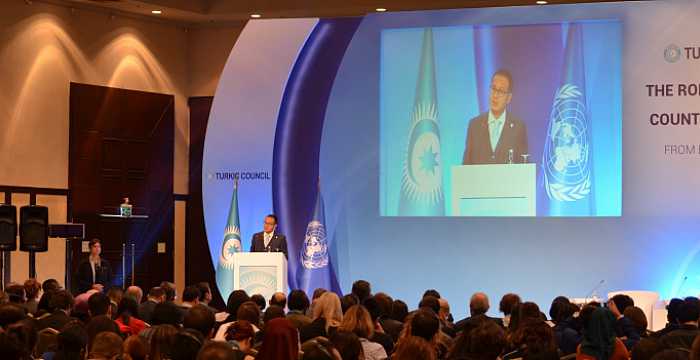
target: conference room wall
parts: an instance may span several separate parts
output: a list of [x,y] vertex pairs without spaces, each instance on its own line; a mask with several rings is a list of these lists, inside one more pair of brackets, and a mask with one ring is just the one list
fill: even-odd
[[[175,97],[174,192],[180,194],[188,193],[189,112],[187,106],[187,97],[195,95],[213,95],[222,68],[243,24],[186,29],[182,25],[144,18],[110,14],[106,11],[75,9],[57,5],[35,2],[29,5],[22,1],[4,2],[0,24],[0,82],[4,85],[0,97],[0,185],[67,189],[68,183],[69,83],[76,82],[171,94]],[[182,234],[176,234],[175,259],[184,258],[184,226],[175,226]],[[18,259],[12,263],[12,280],[20,280],[27,272],[25,263]],[[175,262],[176,273],[184,274],[184,262]],[[67,205],[62,205],[60,218],[64,223]],[[43,265],[38,262],[37,269],[40,276]]]

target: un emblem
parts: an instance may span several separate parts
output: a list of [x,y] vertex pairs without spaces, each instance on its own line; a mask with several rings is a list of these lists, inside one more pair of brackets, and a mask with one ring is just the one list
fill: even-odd
[[577,86],[570,84],[565,84],[557,91],[551,117],[551,124],[545,149],[544,173],[545,187],[550,198],[560,201],[575,201],[583,198],[591,192],[591,175],[589,145],[587,135],[588,131],[585,114],[586,110],[581,93]]
[[665,48],[664,53],[664,57],[666,61],[670,63],[674,63],[681,59],[681,50],[678,46],[674,44],[670,44]]
[[328,265],[328,247],[326,238],[325,227],[321,222],[314,220],[309,223],[302,248],[301,257],[303,267],[307,269],[317,269],[325,267]]

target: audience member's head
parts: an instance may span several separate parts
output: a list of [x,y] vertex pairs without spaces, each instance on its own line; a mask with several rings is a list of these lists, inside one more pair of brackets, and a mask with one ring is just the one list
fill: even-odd
[[343,360],[363,360],[364,358],[362,346],[358,336],[352,332],[342,331],[337,331],[331,335],[330,340],[334,345],[340,354]]
[[304,291],[298,289],[294,289],[289,293],[287,302],[290,311],[298,311],[304,313],[309,309],[310,303],[308,297]]
[[260,294],[254,294],[250,297],[250,301],[256,303],[261,311],[265,310],[267,306],[267,302],[265,300],[264,296]]
[[88,343],[88,335],[84,327],[78,320],[67,323],[57,336],[57,348],[55,354],[54,359],[59,360],[85,359],[85,353]]
[[352,306],[360,304],[357,298],[354,294],[346,294],[340,299],[341,303],[341,309],[343,313],[347,312],[347,310]]
[[299,358],[299,335],[297,329],[287,319],[279,318],[270,321],[266,326],[264,339],[255,360],[268,360],[289,359],[291,360]]
[[199,302],[199,298],[201,294],[199,290],[196,286],[188,286],[183,290],[182,301],[185,302],[193,304],[197,304]]
[[87,333],[88,337],[88,349],[91,349],[92,344],[95,338],[99,333],[106,332],[111,332],[116,334],[120,334],[119,327],[110,317],[106,315],[100,315],[98,316],[92,317],[86,325],[85,329]]
[[124,296],[118,304],[117,315],[125,325],[128,325],[131,317],[138,318],[138,305],[135,299],[128,296]]
[[479,324],[468,332],[463,332],[456,340],[452,349],[450,350],[449,359],[471,359],[496,360],[506,347],[506,339],[504,330],[492,321],[485,320],[477,323]]
[[200,295],[199,302],[208,305],[212,299],[212,295],[211,288],[208,282],[200,282],[196,284],[196,285],[200,292]]
[[411,321],[411,335],[420,337],[428,341],[432,341],[432,340],[438,332],[440,327],[439,319],[438,319],[436,314],[431,311],[427,311],[422,309],[415,313]]
[[324,292],[316,301],[313,308],[312,317],[314,320],[321,317],[325,319],[326,323],[326,331],[331,327],[339,327],[343,317],[339,296],[332,292]]
[[27,279],[24,283],[24,292],[27,297],[27,300],[32,300],[36,301],[39,296],[39,291],[41,291],[41,283],[39,282],[35,279]]
[[137,335],[132,335],[127,338],[123,343],[122,350],[122,356],[124,360],[146,360],[148,357],[148,345],[145,340],[141,337]]
[[237,358],[236,354],[231,346],[225,343],[221,342],[210,342],[201,347],[197,356],[196,360],[236,360]]
[[403,339],[398,343],[394,353],[393,353],[391,358],[395,360],[412,360],[416,359],[429,360],[436,360],[436,351],[433,345],[428,341],[421,337],[415,336],[410,336]]
[[16,283],[9,283],[5,288],[5,292],[8,298],[9,302],[18,304],[22,304],[26,302],[25,290],[23,285]]
[[175,284],[171,283],[173,282],[164,281],[160,283],[159,287],[164,290],[165,296],[165,301],[170,302],[174,301],[176,298],[176,289]]
[[100,332],[95,337],[89,352],[89,359],[116,359],[121,353],[123,342],[122,338],[118,335],[112,332]]
[[157,360],[170,359],[172,355],[175,336],[178,331],[175,326],[168,324],[154,326],[149,343],[150,343],[149,360]]
[[360,304],[367,298],[371,295],[371,286],[369,282],[365,280],[358,280],[353,283],[351,293],[357,297]]
[[128,287],[124,295],[132,298],[137,302],[135,303],[140,304],[142,300],[143,296],[143,292],[141,288],[133,285]]
[[253,301],[248,301],[240,305],[237,312],[236,317],[237,320],[245,320],[257,326],[259,326],[261,318],[261,313],[259,307]]
[[532,302],[525,302],[520,305],[519,309],[520,315],[520,322],[523,323],[527,322],[529,320],[545,320],[541,311],[536,303]]
[[317,337],[306,342],[302,345],[301,349],[303,353],[303,360],[341,360],[340,354],[335,348],[335,347],[327,338],[321,337]]
[[583,337],[580,349],[580,353],[600,359],[605,359],[610,358],[614,350],[616,334],[615,329],[616,319],[612,312],[606,308],[590,305],[586,305],[581,311],[579,316],[583,324]]
[[393,300],[388,294],[382,292],[378,292],[373,297],[376,301],[380,311],[380,318],[387,318],[391,316],[392,312],[392,308]]
[[323,293],[327,292],[327,290],[323,288],[316,288],[313,293],[312,296],[312,302],[313,302],[320,297]]
[[157,303],[164,302],[166,298],[165,291],[160,287],[152,287],[149,291],[147,295],[147,299],[149,300]]
[[538,318],[534,318],[523,322],[516,332],[512,336],[511,340],[514,345],[523,350],[523,357],[526,359],[530,358],[545,359],[558,359],[557,352],[557,347],[554,334],[552,327],[543,320]]
[[229,296],[227,302],[227,311],[231,320],[236,320],[236,316],[238,309],[240,305],[250,300],[250,298],[244,290],[234,290]]
[[683,299],[673,298],[675,299],[671,299],[669,303],[666,307],[667,311],[667,319],[668,323],[674,324],[678,324],[678,311],[680,307],[683,303]]
[[363,304],[362,304],[369,313],[371,318],[372,322],[375,323],[377,322],[381,314],[381,310],[377,301],[374,296],[371,296],[365,300]]
[[624,317],[630,319],[634,326],[641,335],[646,332],[648,326],[648,322],[646,316],[644,312],[641,308],[634,306],[629,306],[624,312]]
[[700,311],[696,305],[689,301],[685,301],[678,310],[678,319],[679,323],[684,324],[693,324],[694,322],[696,325],[700,316]]
[[439,318],[444,321],[448,319],[450,315],[450,306],[448,301],[444,298],[439,298],[439,302],[440,308],[438,315]]
[[17,338],[16,334],[6,331],[0,331],[0,359],[7,359],[28,360],[32,359],[30,350],[27,346],[22,340]]
[[88,299],[88,303],[89,313],[91,317],[102,315],[110,315],[110,300],[104,293],[98,292],[91,295]]
[[183,322],[183,327],[193,329],[198,331],[206,338],[212,337],[215,324],[215,316],[207,306],[201,304],[197,304],[190,308],[185,314]]
[[275,292],[271,297],[269,301],[269,305],[272,306],[278,306],[282,308],[283,310],[286,306],[286,304],[287,300],[285,294],[281,292]]
[[398,300],[398,299],[393,301],[392,306],[391,318],[395,320],[400,322],[404,322],[406,317],[408,314],[408,308],[406,303],[401,300]]
[[471,316],[482,315],[487,313],[490,307],[488,297],[485,293],[481,292],[476,292],[478,293],[473,294],[470,300],[469,307]]
[[441,297],[440,293],[436,290],[434,289],[429,289],[425,291],[423,295],[423,298],[427,296],[432,296],[436,298],[440,299]]
[[115,304],[119,304],[124,294],[124,292],[122,288],[118,286],[113,286],[108,289],[107,294],[111,302]]
[[59,283],[56,279],[51,278],[46,280],[41,284],[41,285],[43,293],[45,293],[59,290],[61,289],[61,285]]
[[511,315],[514,307],[521,302],[521,298],[517,294],[511,293],[506,293],[501,299],[499,305],[499,311],[505,315]]
[[172,302],[167,301],[165,302],[156,304],[153,311],[151,318],[151,325],[155,325],[168,324],[178,326],[182,320],[182,314],[179,308]]
[[271,320],[277,318],[284,318],[285,316],[284,310],[282,307],[275,305],[271,305],[264,312],[262,320],[264,324],[266,324]]
[[11,339],[12,339],[30,352],[34,349],[38,338],[35,322],[32,319],[27,318],[5,327],[5,333],[9,335]]
[[66,290],[58,290],[53,293],[50,299],[50,306],[54,311],[61,310],[69,313],[73,306],[74,302],[73,296]]
[[20,321],[26,317],[25,309],[18,304],[8,303],[0,304],[0,328],[5,328],[10,325],[19,321]]
[[430,295],[423,297],[419,304],[419,309],[427,309],[431,310],[437,316],[440,311],[440,303],[438,298]]
[[198,353],[205,341],[205,337],[197,330],[188,328],[180,331],[175,335],[171,358],[170,360],[190,360],[195,359]]
[[615,305],[621,314],[624,313],[625,309],[630,306],[635,306],[634,301],[630,296],[623,294],[617,294],[612,297],[611,300]]
[[369,313],[363,305],[355,305],[350,307],[343,317],[339,330],[342,331],[347,331],[355,333],[359,338],[370,339],[374,333],[374,324]]
[[235,322],[228,327],[224,338],[228,341],[235,341],[239,346],[242,351],[246,351],[252,347],[252,344],[255,333],[254,329],[251,323],[244,320],[240,320]]

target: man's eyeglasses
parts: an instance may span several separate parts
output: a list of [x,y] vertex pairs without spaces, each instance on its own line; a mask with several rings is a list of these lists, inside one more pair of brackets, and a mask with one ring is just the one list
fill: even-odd
[[490,88],[491,93],[497,97],[502,97],[507,95],[510,94],[510,91],[508,91],[496,88],[492,86]]

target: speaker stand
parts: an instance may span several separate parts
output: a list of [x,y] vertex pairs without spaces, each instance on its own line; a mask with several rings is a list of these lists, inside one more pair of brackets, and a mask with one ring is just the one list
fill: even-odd
[[33,251],[29,251],[29,278],[36,278],[36,253]]

